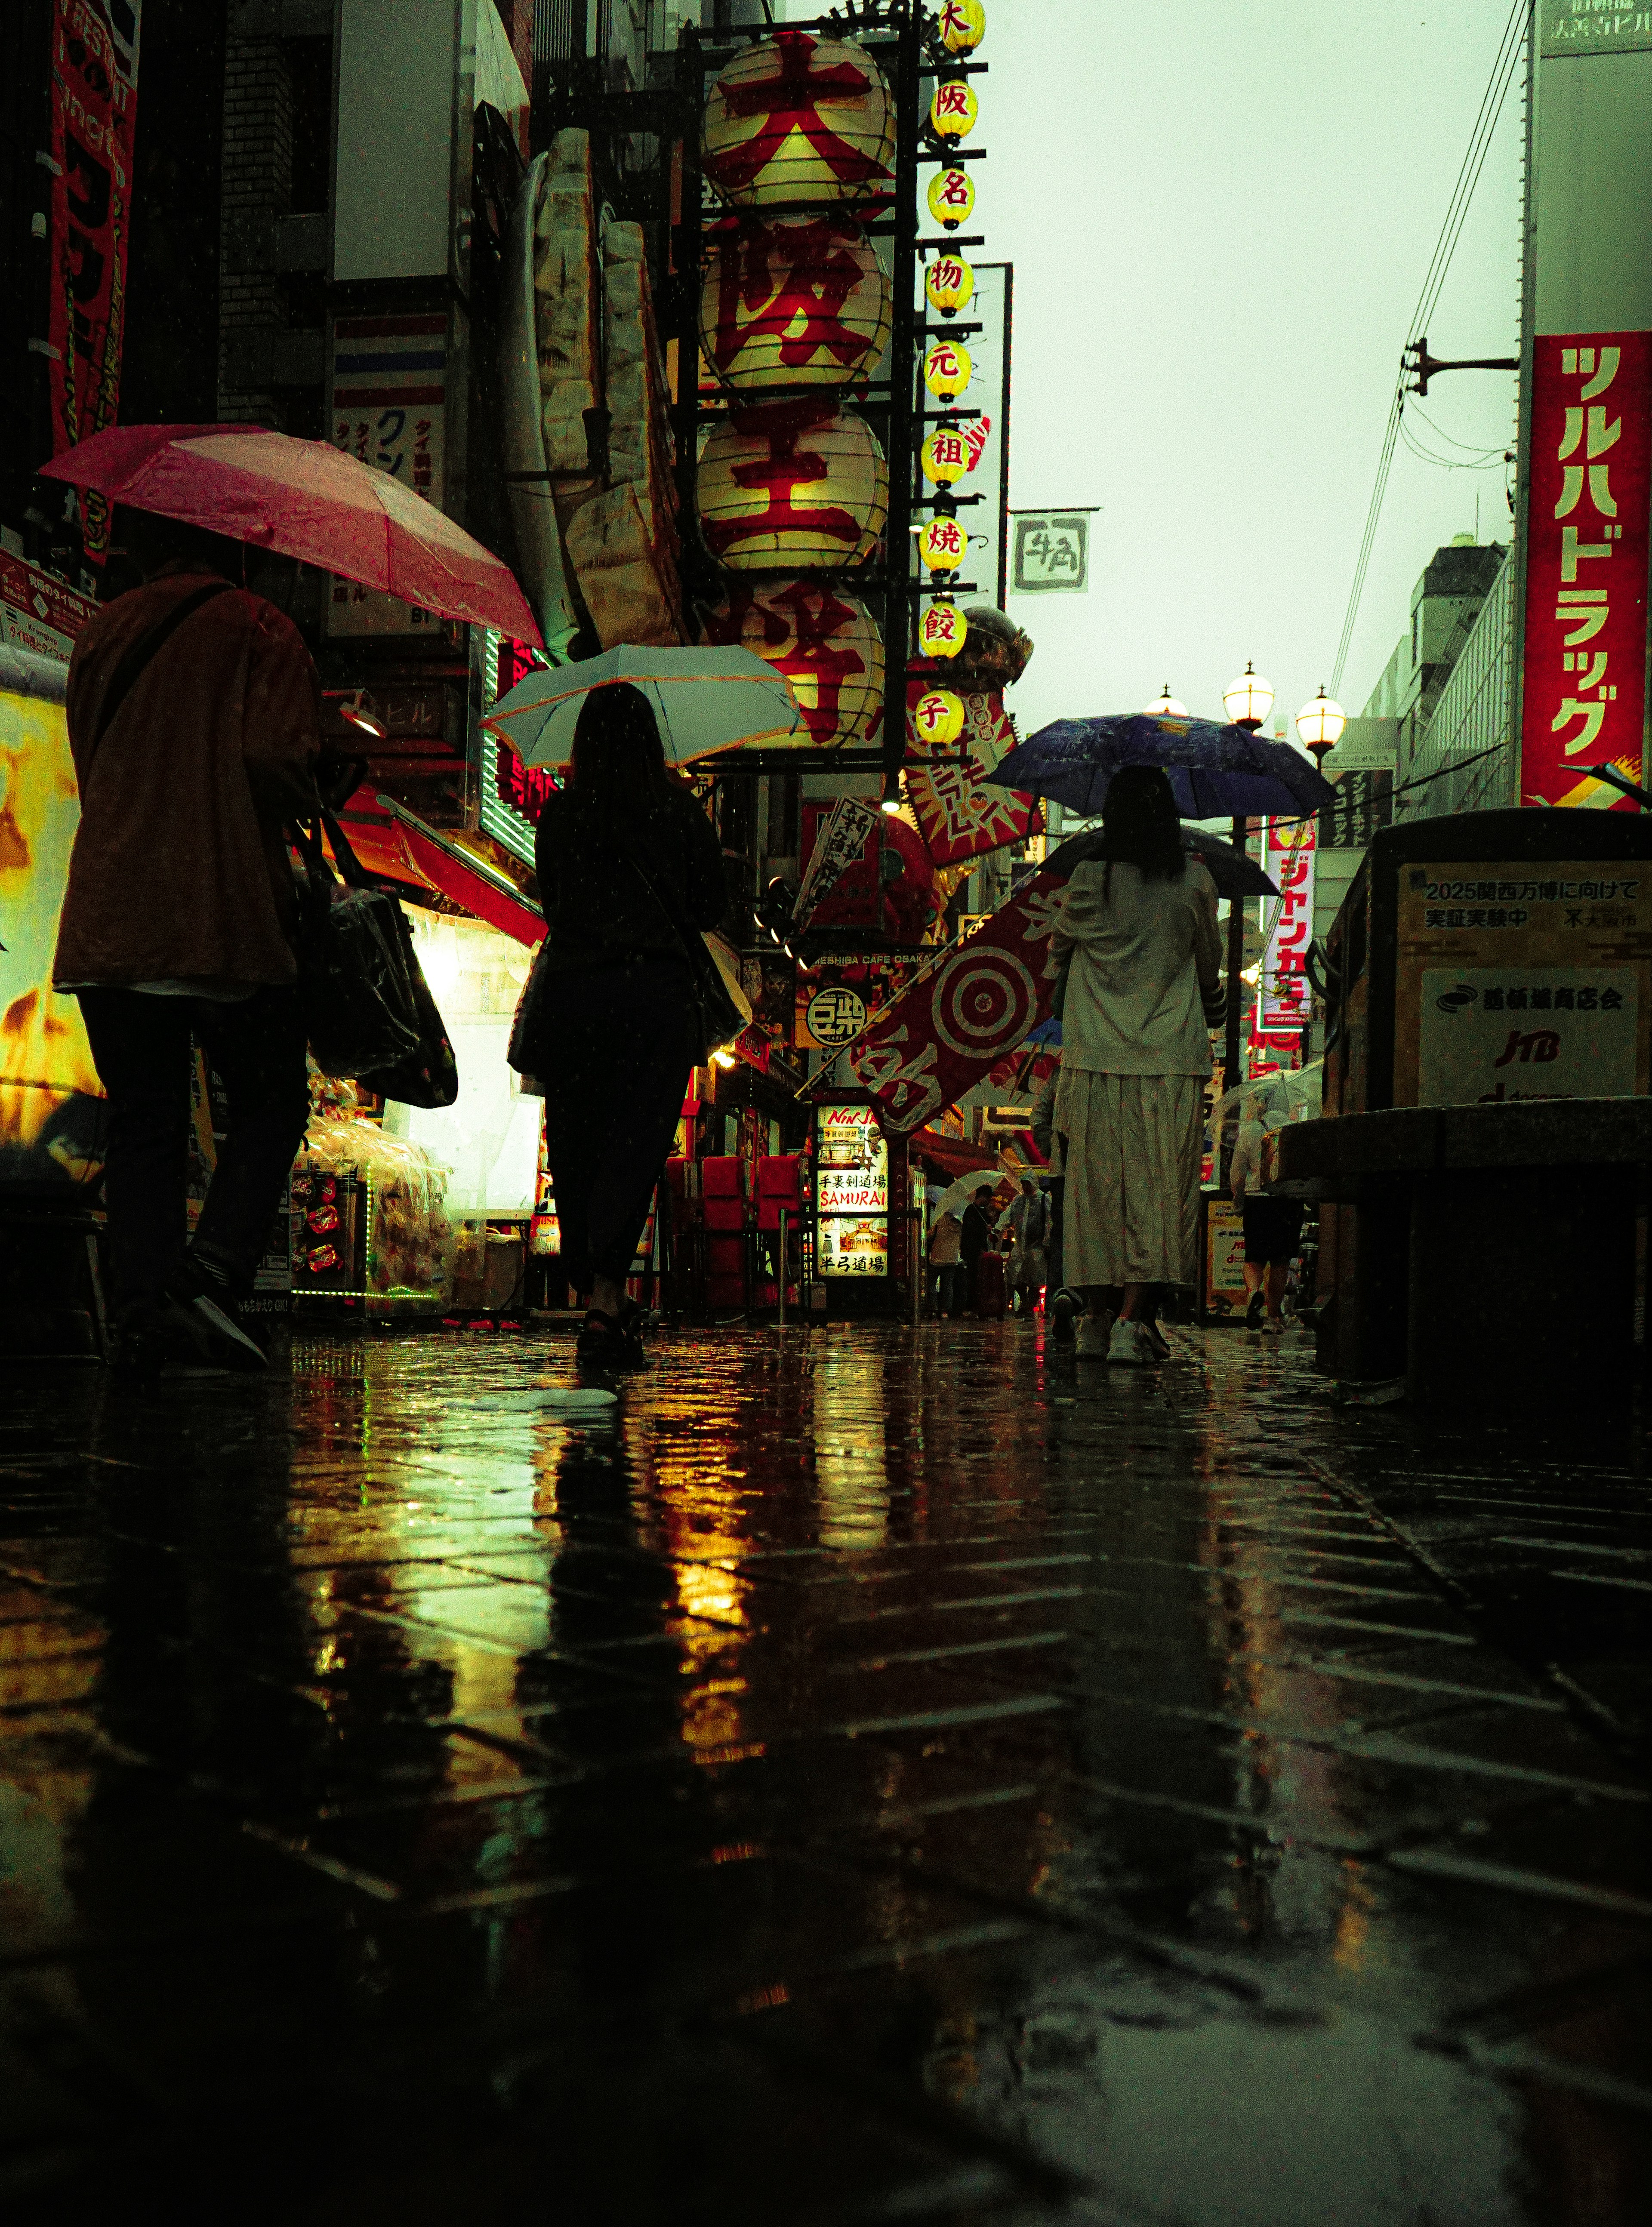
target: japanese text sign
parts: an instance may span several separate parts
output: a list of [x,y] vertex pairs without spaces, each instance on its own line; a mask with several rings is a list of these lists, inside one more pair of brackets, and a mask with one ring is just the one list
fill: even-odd
[[1253,1038],[1298,1037],[1310,1016],[1311,1004],[1305,967],[1305,954],[1313,932],[1315,843],[1315,822],[1269,819],[1265,824],[1263,869],[1281,891],[1278,899],[1264,901],[1272,906],[1272,926],[1260,969]]
[[1088,549],[1089,522],[1087,514],[1017,514],[1015,521],[1012,586],[1017,592],[1083,591],[1088,589]]
[[[1601,804],[1604,787],[1588,770],[1607,762],[1639,782],[1645,702],[1649,485],[1652,482],[1652,332],[1540,337],[1534,341],[1521,797],[1527,806]],[[1629,799],[1606,807],[1634,809]]]

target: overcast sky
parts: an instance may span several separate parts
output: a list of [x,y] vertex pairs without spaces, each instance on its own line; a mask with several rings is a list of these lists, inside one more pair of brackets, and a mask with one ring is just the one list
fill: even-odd
[[[976,178],[982,259],[1011,258],[1015,271],[1011,504],[1098,503],[1088,595],[1014,599],[1038,651],[1011,700],[1024,735],[1052,718],[1139,708],[1166,681],[1191,710],[1220,717],[1221,688],[1251,658],[1278,689],[1277,711],[1292,714],[1331,673],[1400,354],[1509,10],[1501,0],[989,0]],[[1360,711],[1408,619],[1413,584],[1437,546],[1478,522],[1482,539],[1509,539],[1503,471],[1438,470],[1399,450],[1341,694],[1346,709]],[[1435,355],[1500,355],[1517,350],[1520,79],[1511,92],[1428,336]],[[1511,446],[1515,386],[1511,374],[1461,373],[1440,380],[1422,406],[1440,431],[1472,447]]]

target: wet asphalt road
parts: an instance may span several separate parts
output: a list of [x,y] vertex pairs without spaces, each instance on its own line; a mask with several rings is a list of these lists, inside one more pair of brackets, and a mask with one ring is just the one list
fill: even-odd
[[0,1431],[0,2212],[17,2221],[129,2216],[145,2189],[180,2217],[309,2222],[918,2223],[1642,2226],[1652,2211],[1652,1857],[1647,1757],[1652,1496],[1626,1445],[1426,1429],[1400,1412],[1330,1409],[1301,1343],[1172,1329],[1177,1356],[1151,1379],[1048,1356],[1033,1325],[673,1334],[613,1410],[571,1404],[567,1340],[424,1335],[300,1347],[292,1379],[130,1387],[88,1374],[5,1377]]

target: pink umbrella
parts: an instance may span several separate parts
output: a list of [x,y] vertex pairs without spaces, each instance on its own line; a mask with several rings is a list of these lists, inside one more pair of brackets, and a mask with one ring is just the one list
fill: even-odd
[[323,442],[305,441],[252,425],[162,425],[113,426],[85,440],[41,468],[41,473],[135,507],[193,524],[254,546],[291,556],[437,614],[494,627],[517,640],[542,647],[539,630],[514,577],[502,562],[408,486]]

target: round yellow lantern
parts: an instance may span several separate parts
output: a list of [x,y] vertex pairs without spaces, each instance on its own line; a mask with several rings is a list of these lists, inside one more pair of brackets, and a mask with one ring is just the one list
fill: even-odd
[[883,537],[888,510],[888,469],[877,437],[866,420],[826,400],[799,399],[731,412],[711,434],[698,464],[697,500],[702,533],[710,554],[733,571],[827,570],[861,564]]
[[820,582],[794,580],[759,587],[738,582],[704,623],[708,643],[743,646],[771,664],[791,681],[802,716],[794,743],[802,749],[851,747],[871,740],[882,721],[885,651],[876,622],[864,604]]
[[979,115],[977,97],[966,79],[956,79],[938,83],[932,99],[929,119],[933,132],[941,139],[961,140],[972,131]]
[[937,427],[924,441],[919,455],[924,475],[933,482],[948,483],[958,480],[968,467],[968,454],[966,436],[956,428],[944,425]]
[[950,316],[968,305],[974,290],[974,276],[972,265],[961,256],[948,253],[938,256],[925,267],[925,295],[932,308],[944,316]]
[[920,743],[932,750],[943,748],[955,741],[961,733],[965,720],[965,707],[960,699],[950,691],[939,689],[925,692],[914,705],[911,716],[915,736]]
[[804,216],[770,220],[741,219],[712,236],[700,303],[699,329],[705,355],[723,383],[743,394],[774,386],[842,387],[870,374],[889,337],[891,321],[891,285],[868,239],[846,220]]
[[973,360],[967,348],[949,340],[938,341],[929,350],[923,361],[923,376],[927,388],[934,398],[950,403],[967,386],[973,373]]
[[704,176],[728,205],[757,209],[777,203],[843,203],[883,198],[894,187],[895,108],[887,82],[873,59],[853,41],[824,38],[800,29],[785,31],[741,51],[721,72],[710,92],[701,134]]
[[942,46],[950,53],[957,54],[972,53],[981,42],[985,34],[985,14],[982,0],[941,0],[934,29]]
[[930,518],[916,537],[920,561],[931,571],[954,571],[962,565],[967,548],[967,534],[955,517],[939,515]]
[[957,656],[965,645],[968,627],[961,609],[953,602],[937,597],[923,613],[919,622],[918,638],[921,654],[931,659],[949,659]]
[[928,188],[926,201],[932,217],[947,230],[955,229],[970,217],[975,204],[975,190],[966,172],[954,166],[938,171]]

